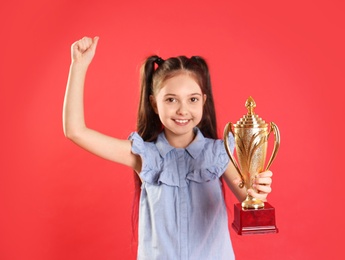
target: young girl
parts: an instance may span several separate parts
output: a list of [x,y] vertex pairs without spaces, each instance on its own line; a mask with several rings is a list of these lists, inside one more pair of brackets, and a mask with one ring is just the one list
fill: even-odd
[[[84,120],[83,96],[84,82],[88,67],[94,56],[99,37],[91,38],[85,37],[72,45],[72,60],[64,103],[63,122],[65,135],[79,146],[103,158],[129,166],[136,172],[140,194],[139,203],[139,237],[138,260],[172,259],[224,260],[235,259],[229,235],[226,206],[224,200],[221,180],[224,179],[226,183],[240,201],[245,200],[245,190],[238,187],[239,181],[237,173],[229,161],[222,140],[217,139],[215,111],[208,68],[206,62],[200,57],[188,57],[180,56],[164,60],[156,56],[149,57],[142,67],[141,95],[138,115],[137,132],[130,135],[129,140],[121,140],[104,135],[87,127]],[[265,200],[271,189],[271,171],[259,173],[253,188],[247,191],[250,195]]]

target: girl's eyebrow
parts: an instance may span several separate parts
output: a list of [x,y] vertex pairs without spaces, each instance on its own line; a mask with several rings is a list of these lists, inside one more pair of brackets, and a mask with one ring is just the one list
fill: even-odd
[[[168,93],[164,95],[164,97],[169,96],[179,96],[177,94],[169,93]],[[196,96],[194,95],[202,96],[202,94],[200,93],[192,93],[187,96]]]

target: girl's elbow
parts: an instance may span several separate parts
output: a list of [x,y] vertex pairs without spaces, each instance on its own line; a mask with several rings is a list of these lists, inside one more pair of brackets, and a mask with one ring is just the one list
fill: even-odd
[[70,131],[66,131],[64,128],[64,132],[63,130],[64,134],[64,136],[68,139],[73,139],[73,135]]
[[63,130],[64,136],[69,139],[73,141],[73,140],[77,139],[79,134],[78,135],[78,131],[71,129],[67,127],[64,127]]

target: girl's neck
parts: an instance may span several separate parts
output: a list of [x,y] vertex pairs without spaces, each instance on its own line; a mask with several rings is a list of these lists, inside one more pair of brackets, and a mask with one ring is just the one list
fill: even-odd
[[194,130],[193,132],[192,130],[190,133],[188,133],[181,135],[177,135],[165,129],[164,131],[165,135],[166,138],[170,145],[176,148],[185,148],[194,140],[195,136]]

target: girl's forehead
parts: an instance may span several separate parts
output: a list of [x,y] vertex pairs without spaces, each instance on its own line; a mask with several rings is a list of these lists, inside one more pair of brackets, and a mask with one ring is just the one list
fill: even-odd
[[160,89],[159,89],[157,94],[160,92],[164,92],[181,93],[181,94],[190,92],[197,93],[202,93],[202,91],[199,85],[193,76],[186,74],[180,74],[165,80],[162,84]]

